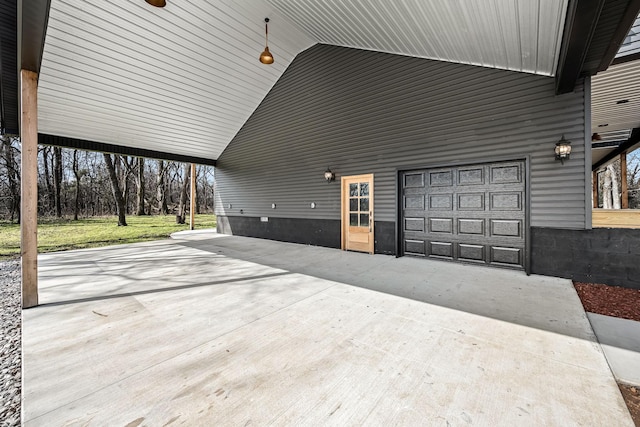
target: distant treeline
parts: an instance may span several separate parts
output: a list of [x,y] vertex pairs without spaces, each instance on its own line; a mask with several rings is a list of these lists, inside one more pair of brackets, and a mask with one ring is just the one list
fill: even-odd
[[[68,217],[75,219],[94,216],[119,215],[119,225],[126,225],[125,215],[150,215],[155,214],[176,215],[177,221],[184,222],[189,206],[190,164],[125,156],[48,146],[38,146],[38,216]],[[18,223],[20,215],[20,138],[2,136],[0,151],[0,218]],[[196,213],[213,212],[214,188],[213,166],[196,166]]]

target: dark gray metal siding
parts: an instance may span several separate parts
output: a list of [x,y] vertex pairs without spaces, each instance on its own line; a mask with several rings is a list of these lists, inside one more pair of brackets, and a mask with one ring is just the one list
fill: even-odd
[[14,0],[0,0],[0,105],[3,129],[8,134],[19,134],[18,103],[19,92],[18,83],[17,44],[17,2]]
[[[396,221],[396,171],[458,163],[476,163],[501,158],[522,159],[529,155],[531,175],[531,224],[538,226],[585,228],[584,101],[582,85],[573,93],[555,97],[553,78],[325,45],[316,45],[298,56],[220,157],[216,168],[217,198],[216,214],[270,217],[340,219],[340,176],[375,173],[375,221]],[[563,165],[554,160],[553,148],[562,135],[574,142],[571,159]],[[328,166],[336,173],[336,182],[327,184],[322,175]],[[314,210],[309,207],[312,201],[318,205]]]

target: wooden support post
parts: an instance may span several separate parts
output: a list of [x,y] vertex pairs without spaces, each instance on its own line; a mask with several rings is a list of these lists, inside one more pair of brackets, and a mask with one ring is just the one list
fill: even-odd
[[628,191],[627,174],[627,155],[626,151],[620,154],[620,159],[621,181],[621,209],[628,209],[629,207]]
[[196,165],[192,163],[191,166],[190,197],[190,230],[194,230],[195,226],[195,220],[196,198]]
[[37,73],[22,69],[20,73],[21,83],[21,227],[21,257],[22,279],[22,304],[23,308],[38,306],[37,247],[37,153],[38,134],[37,123]]
[[596,209],[598,208],[598,195],[599,197],[598,188],[598,175],[597,171],[593,171],[592,174],[592,193],[593,201],[592,199],[593,208]]

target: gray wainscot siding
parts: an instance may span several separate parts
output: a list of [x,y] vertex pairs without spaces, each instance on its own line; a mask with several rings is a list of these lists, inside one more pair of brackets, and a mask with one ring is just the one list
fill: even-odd
[[[325,45],[316,45],[297,57],[219,158],[216,169],[216,213],[220,216],[221,232],[340,247],[340,176],[375,173],[376,252],[394,253],[398,170],[509,159],[524,159],[528,162],[530,177],[530,225],[538,227],[585,229],[585,98],[582,85],[573,93],[555,96],[554,78]],[[571,158],[562,165],[553,156],[554,144],[563,135],[574,143]],[[285,224],[300,228],[300,232],[284,237],[273,230]],[[328,184],[322,176],[328,166],[336,175],[336,181]]]

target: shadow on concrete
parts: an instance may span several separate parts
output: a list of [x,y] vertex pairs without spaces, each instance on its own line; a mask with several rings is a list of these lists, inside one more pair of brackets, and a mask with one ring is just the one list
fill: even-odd
[[497,268],[410,257],[397,258],[386,255],[371,255],[326,248],[234,236],[219,235],[210,239],[186,240],[176,240],[180,245],[295,273],[303,274],[470,313],[525,326],[596,342],[583,308],[570,280],[536,275],[527,276],[524,272]]
[[210,281],[199,283],[165,287],[138,291],[120,293],[82,298],[58,301],[42,304],[38,307],[45,307],[58,306],[96,301],[112,299],[149,294],[189,289],[193,288],[204,287],[226,284],[237,282],[245,282],[253,280],[267,279],[292,274],[287,272],[282,273],[277,273],[231,279],[216,281]]

